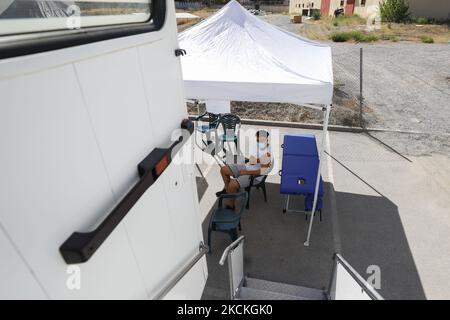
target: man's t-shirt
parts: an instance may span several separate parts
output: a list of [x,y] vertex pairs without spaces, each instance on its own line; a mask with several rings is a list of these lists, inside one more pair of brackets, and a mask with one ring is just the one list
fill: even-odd
[[[266,173],[262,172],[263,175],[269,172],[273,164],[273,155],[271,151],[270,145],[266,145],[266,147],[262,148],[258,148],[258,146],[254,144],[254,145],[250,146],[250,153],[249,151],[250,160],[251,161],[246,164],[246,170],[260,170],[261,168],[261,164],[265,165],[269,165],[269,167]],[[261,160],[260,161],[260,163],[252,163],[252,158]],[[267,153],[269,153],[271,157],[267,157]]]

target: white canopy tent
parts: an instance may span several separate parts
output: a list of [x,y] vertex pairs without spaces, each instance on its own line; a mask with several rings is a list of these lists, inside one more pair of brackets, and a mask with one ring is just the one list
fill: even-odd
[[[325,142],[333,91],[333,78],[331,48],[295,35],[268,23],[250,13],[236,1],[232,0],[214,15],[178,35],[181,48],[188,52],[181,60],[187,99],[265,102],[281,102],[299,104],[323,110],[325,114],[322,147],[319,159],[323,159]],[[321,165],[319,165],[312,212],[315,212],[321,171]],[[309,245],[309,241],[314,215],[312,216],[305,245]]]

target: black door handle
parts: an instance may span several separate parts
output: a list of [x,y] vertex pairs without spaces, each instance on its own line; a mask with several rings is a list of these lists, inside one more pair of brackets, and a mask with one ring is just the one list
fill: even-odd
[[183,136],[179,136],[181,137],[168,148],[155,148],[142,162],[138,164],[138,170],[140,179],[136,184],[124,197],[101,223],[96,229],[90,232],[75,232],[60,246],[59,251],[67,264],[74,264],[87,262],[118,225],[149,187],[153,184],[172,161],[171,155],[174,148],[178,145],[183,142]]

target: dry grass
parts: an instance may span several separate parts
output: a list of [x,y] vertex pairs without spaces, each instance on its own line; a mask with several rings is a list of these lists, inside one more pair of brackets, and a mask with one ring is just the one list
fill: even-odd
[[448,43],[450,40],[450,29],[448,25],[444,24],[439,25],[435,24],[423,25],[412,24],[392,23],[383,23],[380,30],[375,31],[375,34],[379,35],[381,38],[396,37],[397,41],[405,41],[422,42],[423,37],[429,37],[433,39],[435,43]]
[[187,29],[201,21],[207,18],[213,14],[217,11],[216,9],[212,9],[204,8],[205,9],[197,10],[177,10],[177,12],[187,12],[200,17],[200,19],[191,19],[187,20],[183,19],[183,20],[177,22],[178,28],[178,32],[181,32]]
[[[412,23],[383,23],[380,30],[376,30],[370,33],[377,37],[381,40],[394,42],[399,41],[423,42],[424,37],[432,38],[435,43],[448,43],[450,40],[450,29],[448,24],[432,24],[420,25]],[[337,18],[329,17],[324,17],[320,20],[315,21],[309,20],[305,21],[304,26],[300,32],[301,35],[314,40],[329,40],[332,34],[340,32],[357,31],[362,31],[366,29],[366,20],[358,16],[342,16]]]
[[346,31],[350,31],[354,30],[363,29],[365,25],[365,20],[356,15],[353,16],[341,16],[337,18],[331,17],[323,17],[319,20],[304,20],[304,26],[301,30],[299,34],[310,39],[315,40],[329,40],[331,35],[332,34],[337,32]]
[[[320,111],[297,105],[285,103],[267,103],[243,102],[231,101],[231,113],[235,114],[244,119],[250,119],[280,121],[308,123],[323,123],[323,113]],[[359,102],[356,98],[347,96],[344,92],[335,89],[335,94],[333,100],[333,111],[330,120],[330,124],[357,127],[360,123],[360,117]],[[372,110],[367,107],[363,107],[364,121],[371,123],[375,119]],[[189,115],[197,115],[199,110],[192,104],[188,103],[187,106]],[[205,109],[204,104],[200,104],[200,113],[204,113]]]

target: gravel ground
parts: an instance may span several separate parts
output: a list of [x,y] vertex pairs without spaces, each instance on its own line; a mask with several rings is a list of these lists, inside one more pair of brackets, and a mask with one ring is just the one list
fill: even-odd
[[288,15],[276,14],[270,14],[272,15],[260,16],[261,20],[262,19],[274,25],[275,25],[295,34],[298,34],[303,25],[301,24],[295,24],[290,22],[290,16]]
[[344,84],[342,90],[350,94],[355,94],[355,83],[359,78],[359,48],[363,47],[363,94],[367,107],[374,112],[366,124],[371,127],[379,127],[393,130],[419,132],[423,134],[376,134],[381,138],[397,148],[404,153],[413,155],[428,154],[434,152],[438,152],[450,155],[450,44],[435,44],[431,45],[407,43],[371,44],[344,44],[330,43],[333,49],[335,79],[339,82]]
[[[359,93],[359,48],[363,47],[363,94],[365,101],[364,118],[366,126],[382,128],[392,130],[420,132],[421,133],[373,133],[378,137],[404,154],[413,155],[429,154],[435,152],[450,155],[450,44],[427,44],[402,42],[393,43],[360,44],[336,43],[329,42],[333,50],[333,65],[335,80],[335,90],[334,105],[336,109],[333,122],[337,124],[349,124],[348,105],[352,98],[357,97]],[[278,15],[270,15],[262,18],[267,21],[295,33],[300,30],[301,25],[291,24],[288,16]]]

